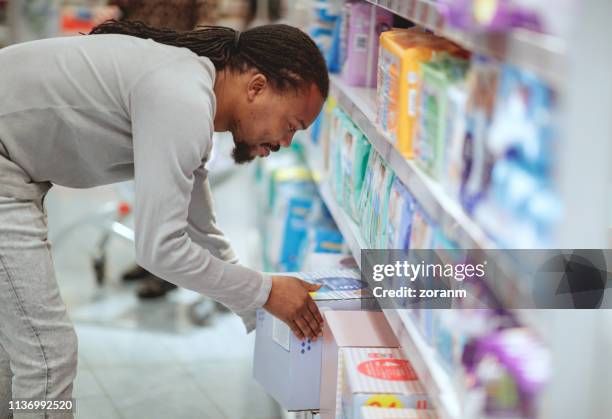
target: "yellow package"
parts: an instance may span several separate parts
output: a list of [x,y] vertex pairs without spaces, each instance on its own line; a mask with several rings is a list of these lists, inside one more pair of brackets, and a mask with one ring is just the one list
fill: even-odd
[[404,157],[410,159],[414,157],[412,142],[418,115],[420,64],[430,61],[436,52],[445,51],[452,53],[459,53],[461,49],[454,44],[444,39],[420,30],[410,29],[395,29],[381,34],[378,67],[377,100],[378,123]]

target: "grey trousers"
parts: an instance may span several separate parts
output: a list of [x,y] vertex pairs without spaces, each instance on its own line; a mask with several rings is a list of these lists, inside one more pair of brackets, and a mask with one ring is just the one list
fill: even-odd
[[[72,396],[72,391],[77,365],[77,338],[58,288],[47,233],[47,218],[42,204],[43,196],[36,199],[20,199],[3,196],[0,192],[0,419],[11,417],[8,408],[10,399],[55,400],[69,400]],[[20,412],[16,410],[12,413],[15,419],[74,418],[71,412]]]

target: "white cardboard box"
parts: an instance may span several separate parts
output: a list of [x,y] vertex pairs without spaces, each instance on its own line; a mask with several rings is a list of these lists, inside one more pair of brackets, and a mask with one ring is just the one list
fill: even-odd
[[385,408],[406,408],[427,409],[430,405],[427,395],[409,361],[402,357],[401,353],[398,349],[376,348],[341,348],[341,354],[344,368],[342,396],[342,408],[344,417],[348,419],[363,419],[361,407],[366,406],[373,406]]
[[[315,342],[308,340],[300,341],[284,323],[262,309],[257,311],[257,323],[254,358],[254,379],[285,409],[290,411],[319,410],[322,346],[321,338]],[[376,300],[365,290],[366,284],[361,282],[359,270],[334,270],[314,273],[287,274],[312,282],[325,284],[322,288],[311,295],[321,310],[329,309],[336,310],[356,310],[377,308]]]
[[340,348],[347,347],[368,347],[399,348],[399,343],[382,312],[354,311],[330,311],[323,312],[324,319],[321,382],[320,387],[320,411],[321,419],[342,419],[341,401],[342,393],[341,394],[343,375],[342,358],[340,354]]

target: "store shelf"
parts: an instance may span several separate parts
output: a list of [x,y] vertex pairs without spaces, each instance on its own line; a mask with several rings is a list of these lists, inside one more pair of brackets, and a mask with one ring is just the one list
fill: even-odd
[[408,188],[419,204],[442,229],[446,236],[456,241],[463,248],[493,249],[497,247],[486,235],[482,230],[463,210],[457,201],[448,196],[440,184],[430,178],[411,161],[405,159],[378,128],[376,124],[376,114],[375,93],[374,89],[352,87],[347,85],[336,76],[332,76],[332,92],[341,107],[364,133],[376,150]]
[[564,79],[566,48],[565,43],[558,37],[520,29],[516,29],[510,34],[475,34],[462,32],[448,26],[445,21],[436,4],[430,0],[366,0],[372,3],[384,8],[406,19],[454,42],[471,51],[491,56],[537,74],[553,86],[561,86]]
[[[383,311],[393,331],[400,343],[404,355],[409,359],[442,418],[454,419],[460,417],[460,406],[458,393],[448,373],[442,369],[441,364],[437,361],[435,352],[425,341],[405,310],[384,309]],[[323,180],[317,183],[322,198],[343,235],[349,249],[361,268],[361,249],[367,248],[356,223],[352,221],[346,212],[339,206],[327,181]],[[315,155],[307,150],[306,159],[310,167],[318,167]]]
[[[349,86],[337,77],[332,75],[332,93],[337,100],[338,104],[364,133],[374,148],[383,158],[410,191],[417,202],[439,226],[447,238],[455,241],[463,249],[497,249],[497,247],[478,225],[465,213],[457,201],[451,198],[439,183],[431,179],[411,161],[404,158],[378,128],[376,122],[375,94],[374,89],[360,88]],[[507,309],[514,309],[517,319],[523,324],[529,326],[546,339],[547,331],[534,310],[524,309],[532,306],[532,300],[528,289],[524,289],[518,281],[506,276],[499,276],[491,279],[488,283],[493,293]],[[351,231],[342,229],[343,233]],[[360,254],[354,253],[357,259]],[[334,213],[334,218],[338,219]]]

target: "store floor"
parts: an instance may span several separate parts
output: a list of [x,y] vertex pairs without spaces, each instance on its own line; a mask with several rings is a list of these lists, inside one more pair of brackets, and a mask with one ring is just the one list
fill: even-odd
[[[165,299],[153,302],[141,302],[135,296],[135,285],[125,285],[118,279],[121,272],[133,262],[133,245],[121,239],[114,239],[110,245],[107,281],[100,289],[96,284],[90,262],[100,228],[84,225],[65,238],[54,243],[54,254],[58,281],[79,337],[79,364],[74,393],[77,407],[77,417],[89,419],[185,418],[270,419],[281,417],[278,405],[268,397],[252,378],[252,353],[254,334],[247,335],[239,318],[230,313],[217,314],[208,327],[193,326],[188,317],[189,306],[201,298],[196,294],[185,290],[174,291]],[[241,259],[251,265],[257,262],[257,256],[249,253],[250,249],[256,248],[255,215],[253,206],[252,167],[240,167],[232,177],[213,188],[220,225],[229,237]],[[47,200],[51,238],[55,237],[70,223],[82,216],[96,210],[102,204],[116,198],[116,187],[104,187],[93,190],[77,191],[55,187]]]

